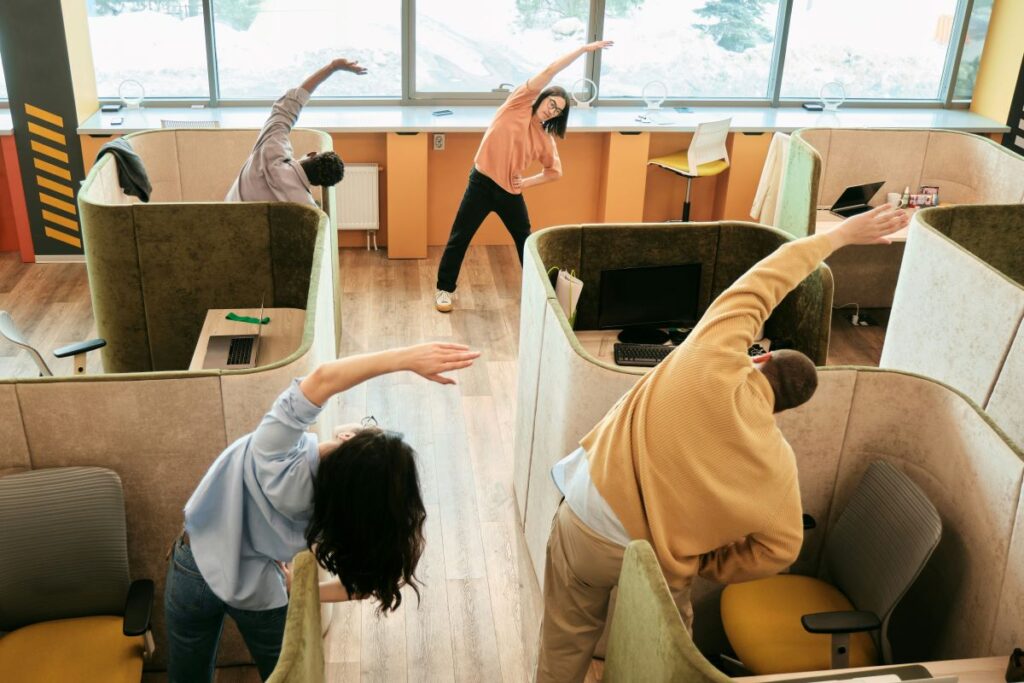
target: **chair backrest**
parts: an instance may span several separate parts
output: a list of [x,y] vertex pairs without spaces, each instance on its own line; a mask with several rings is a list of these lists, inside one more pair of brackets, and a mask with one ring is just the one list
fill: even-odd
[[304,551],[295,556],[292,568],[292,581],[284,635],[280,655],[268,683],[301,683],[324,680],[324,662],[319,593],[318,566],[314,556],[308,551]]
[[63,467],[29,471],[0,478],[0,632],[43,621],[95,615],[123,615],[129,582],[124,506],[120,479],[114,471],[95,467]]
[[220,122],[216,120],[201,120],[189,119],[183,120],[161,119],[161,128],[206,129],[220,129]]
[[0,336],[2,336],[12,343],[22,348],[28,352],[36,364],[42,376],[53,376],[51,371],[40,354],[23,336],[10,315],[7,311],[0,311]]
[[698,166],[704,164],[723,159],[728,162],[729,158],[726,143],[731,123],[731,117],[721,120],[702,123],[698,125],[687,151],[688,168],[695,173]]
[[881,643],[887,660],[890,656],[886,633],[887,622],[895,606],[917,577],[939,542],[942,531],[941,519],[935,507],[915,483],[888,462],[875,460],[868,468],[829,534],[825,548],[825,562],[829,578],[850,600],[857,610],[873,611],[883,622]]
[[609,683],[667,683],[671,681],[686,681],[690,683],[728,683],[731,679],[713,667],[699,652],[683,622],[651,545],[643,540],[631,542],[626,550],[619,580],[617,600],[611,623],[603,680]]

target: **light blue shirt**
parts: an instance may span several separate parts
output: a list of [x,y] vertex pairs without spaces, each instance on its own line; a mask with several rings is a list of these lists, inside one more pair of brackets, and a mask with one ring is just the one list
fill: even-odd
[[285,606],[288,601],[282,575],[274,561],[291,561],[295,554],[306,548],[305,532],[313,511],[313,485],[319,462],[317,437],[305,430],[316,421],[321,409],[303,395],[297,378],[276,400],[255,431],[234,441],[214,462],[185,506],[185,526],[197,566],[214,594],[233,607],[248,610],[265,610]]
[[631,540],[622,523],[594,485],[589,474],[589,462],[586,451],[580,447],[557,463],[551,470],[552,479],[565,498],[565,502],[573,512],[588,528],[614,543],[625,547]]

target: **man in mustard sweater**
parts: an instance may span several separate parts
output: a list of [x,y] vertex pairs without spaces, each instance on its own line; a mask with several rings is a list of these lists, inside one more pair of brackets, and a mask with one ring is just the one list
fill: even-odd
[[794,453],[775,423],[774,414],[807,402],[818,385],[813,361],[795,350],[777,351],[752,362],[746,351],[777,304],[835,250],[847,245],[887,243],[886,236],[908,225],[906,213],[885,205],[846,220],[832,231],[787,243],[758,263],[715,300],[685,342],[629,391],[581,441],[581,447],[554,466],[552,476],[565,498],[556,515],[548,542],[544,591],[545,603],[537,681],[563,683],[583,680],[604,627],[610,593],[617,583],[625,547],[633,538],[650,541],[688,628],[692,620],[688,589],[695,575],[723,583],[741,582],[777,573],[794,563],[802,544],[802,511]]

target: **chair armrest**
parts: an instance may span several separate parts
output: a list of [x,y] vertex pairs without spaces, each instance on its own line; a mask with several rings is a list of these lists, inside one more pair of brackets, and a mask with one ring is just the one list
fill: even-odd
[[53,353],[55,357],[62,358],[75,355],[75,354],[89,352],[106,346],[106,340],[101,338],[97,338],[67,345],[54,350]]
[[133,636],[144,635],[149,628],[154,594],[154,581],[146,579],[133,581],[130,585],[124,611],[123,634],[127,636]]
[[801,616],[801,623],[807,632],[817,634],[845,634],[876,630],[881,627],[881,621],[875,613],[867,611],[836,611],[810,614]]

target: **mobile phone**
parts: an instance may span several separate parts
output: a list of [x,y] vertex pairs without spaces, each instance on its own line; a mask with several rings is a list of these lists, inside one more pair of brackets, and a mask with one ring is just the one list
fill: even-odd
[[104,104],[100,107],[101,112],[108,113],[112,113],[120,111],[122,108],[122,104]]
[[111,119],[110,118],[109,125],[114,126],[118,126],[123,124],[124,119],[121,117],[116,117]]
[[453,111],[449,109],[442,109],[431,112],[433,116],[443,116],[452,115]]
[[824,106],[820,103],[812,102],[806,102],[801,105],[805,110],[810,111],[823,111]]

